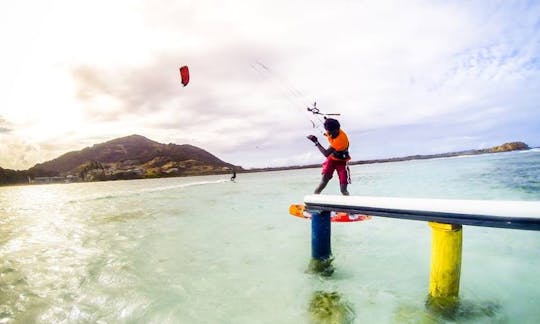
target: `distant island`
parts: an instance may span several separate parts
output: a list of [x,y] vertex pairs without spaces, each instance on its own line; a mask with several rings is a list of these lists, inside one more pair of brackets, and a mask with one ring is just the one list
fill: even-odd
[[[471,155],[476,155],[490,153],[497,153],[522,150],[529,150],[530,148],[528,145],[522,142],[509,142],[501,145],[483,149],[452,152],[436,154],[422,155],[414,155],[402,157],[380,159],[364,160],[352,161],[348,164],[353,165],[366,164],[381,163],[396,162],[412,160],[416,160],[440,158],[460,156]],[[250,172],[273,171],[321,167],[320,166],[320,164],[301,165],[282,167],[260,168],[246,170],[245,172]]]
[[[73,182],[80,182],[137,179],[222,174],[256,172],[299,169],[319,167],[320,164],[301,165],[282,167],[260,168],[245,169],[239,166],[225,162],[203,149],[190,145],[164,144],[153,141],[141,135],[131,135],[95,145],[79,151],[72,151],[52,160],[38,164],[27,170],[13,170],[0,168],[0,185],[6,185],[36,183]],[[522,142],[512,142],[485,149],[426,155],[420,155],[383,159],[351,161],[350,165],[405,161],[409,160],[428,159],[469,155],[504,152],[530,149],[528,145]]]

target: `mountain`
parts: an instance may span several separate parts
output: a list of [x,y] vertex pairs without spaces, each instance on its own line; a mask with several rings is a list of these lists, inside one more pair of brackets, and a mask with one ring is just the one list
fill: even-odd
[[131,135],[88,147],[82,150],[69,152],[55,159],[36,165],[27,171],[34,173],[40,173],[55,174],[61,176],[79,177],[83,180],[109,180],[135,178],[140,178],[228,173],[233,169],[241,170],[241,167],[225,162],[208,152],[195,146],[189,145],[164,144],[153,141],[141,135]]

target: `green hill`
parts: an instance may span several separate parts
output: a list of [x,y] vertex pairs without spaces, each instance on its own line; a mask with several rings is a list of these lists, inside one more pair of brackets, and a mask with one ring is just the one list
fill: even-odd
[[28,182],[28,178],[39,181],[51,181],[39,178],[57,176],[53,181],[62,181],[63,179],[71,181],[88,181],[126,179],[200,175],[211,174],[230,173],[232,169],[242,170],[241,167],[223,161],[207,151],[192,145],[162,144],[139,135],[131,135],[91,146],[79,151],[72,151],[52,160],[38,164],[26,171],[17,171],[0,168],[0,184],[11,184]]

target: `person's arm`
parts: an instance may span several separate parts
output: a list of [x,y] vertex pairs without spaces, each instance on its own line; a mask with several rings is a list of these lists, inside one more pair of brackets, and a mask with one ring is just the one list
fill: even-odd
[[317,137],[313,135],[308,135],[307,138],[312,141],[322,154],[326,157],[327,157],[335,151],[335,149],[330,146],[326,149],[319,143]]

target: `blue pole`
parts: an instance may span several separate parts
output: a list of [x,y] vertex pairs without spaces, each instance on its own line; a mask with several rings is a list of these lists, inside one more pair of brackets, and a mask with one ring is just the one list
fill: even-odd
[[316,260],[326,260],[330,259],[331,255],[331,231],[330,212],[326,211],[318,212],[312,212],[312,258]]

